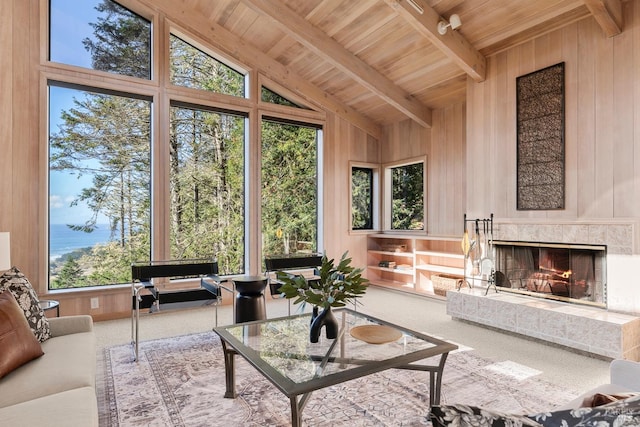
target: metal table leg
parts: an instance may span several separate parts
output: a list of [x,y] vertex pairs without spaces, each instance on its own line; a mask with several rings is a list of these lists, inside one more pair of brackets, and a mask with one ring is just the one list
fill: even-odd
[[297,400],[297,396],[290,397],[291,415],[291,421],[292,427],[302,427],[302,408],[300,408]]
[[226,390],[223,398],[234,398],[237,396],[235,390],[235,358],[236,352],[232,349],[227,347],[226,341],[221,340],[223,350],[225,366],[225,380]]

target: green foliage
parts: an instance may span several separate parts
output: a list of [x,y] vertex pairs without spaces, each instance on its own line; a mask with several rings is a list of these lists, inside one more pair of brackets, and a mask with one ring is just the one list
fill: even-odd
[[347,258],[348,252],[345,251],[336,267],[333,259],[328,259],[327,254],[323,254],[318,280],[307,280],[303,275],[294,275],[281,271],[276,273],[277,279],[283,283],[279,290],[288,299],[295,298],[294,304],[307,303],[323,308],[332,307],[343,307],[350,301],[356,302],[366,291],[368,280],[361,275],[364,269],[351,267],[351,258]]
[[171,111],[171,171],[170,175],[171,207],[171,252],[174,259],[209,257],[216,256],[222,274],[240,273],[244,268],[244,118],[191,108],[173,107]]
[[245,76],[175,36],[170,35],[170,78],[172,83],[176,85],[210,91],[234,96],[243,97],[245,88]]
[[89,24],[94,28],[95,41],[88,38],[83,40],[84,47],[91,53],[94,69],[147,79],[151,79],[151,26],[150,22],[133,13],[127,9],[110,0],[105,0],[95,8],[102,15],[97,18],[98,22]]
[[352,168],[352,204],[351,208],[352,216],[352,229],[373,229],[372,206],[372,181],[373,173],[371,169],[363,168]]
[[52,289],[56,289],[86,286],[86,279],[83,274],[82,268],[74,256],[68,255],[65,259],[64,263],[57,277],[52,281],[51,286]]
[[306,249],[315,250],[317,242],[317,205],[318,201],[317,188],[317,151],[316,129],[297,125],[263,121],[262,126],[262,148],[261,155],[262,173],[261,177],[262,189],[262,231],[263,255],[296,253],[301,242],[308,242]]
[[393,168],[392,173],[392,229],[403,230],[424,230],[424,172],[422,163],[415,163],[409,165]]
[[288,106],[296,108],[303,108],[293,102],[271,90],[263,86],[261,89],[261,99],[263,102],[267,102],[275,104]]

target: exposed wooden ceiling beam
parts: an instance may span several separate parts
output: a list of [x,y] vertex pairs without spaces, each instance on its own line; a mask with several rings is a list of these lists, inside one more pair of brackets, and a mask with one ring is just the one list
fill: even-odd
[[[438,22],[442,19],[436,11],[423,0],[383,0],[395,10],[411,25],[421,34],[456,63],[470,76],[477,82],[481,82],[485,80],[486,72],[486,58],[480,53],[457,31],[448,30],[446,34],[440,35],[437,28]],[[410,3],[415,3],[415,7]]]
[[313,103],[346,119],[372,136],[379,139],[383,133],[380,125],[294,73],[289,69],[273,59],[253,45],[248,43],[216,23],[199,14],[193,13],[193,9],[184,2],[178,2],[174,0],[141,0],[151,8],[169,16],[173,22],[211,42],[222,53],[244,64],[257,70],[269,78],[285,86],[292,91]]
[[622,5],[620,0],[583,0],[586,6],[594,17],[597,22],[603,30],[607,37],[612,37],[621,33],[623,28],[623,24]]
[[356,56],[335,40],[284,5],[280,0],[243,0],[246,4],[261,14],[269,17],[279,24],[282,30],[320,57],[327,61],[375,94],[424,127],[431,127],[431,110],[398,86]]

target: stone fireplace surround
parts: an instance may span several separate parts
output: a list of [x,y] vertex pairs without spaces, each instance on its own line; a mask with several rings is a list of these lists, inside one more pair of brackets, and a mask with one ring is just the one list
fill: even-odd
[[447,291],[447,312],[454,318],[480,324],[568,347],[606,358],[622,358],[640,361],[640,309],[640,284],[629,278],[636,276],[640,265],[636,243],[637,224],[633,221],[623,222],[560,223],[540,222],[512,222],[495,220],[494,225],[494,240],[591,244],[607,246],[607,308],[589,307],[502,292],[495,292],[492,288],[486,295],[483,289]]
[[611,311],[640,315],[640,280],[633,278],[640,277],[640,249],[637,235],[640,229],[637,221],[567,222],[558,222],[511,221],[495,220],[493,239],[497,240],[598,245],[606,245],[607,249],[606,263],[607,275],[607,283],[606,308]]

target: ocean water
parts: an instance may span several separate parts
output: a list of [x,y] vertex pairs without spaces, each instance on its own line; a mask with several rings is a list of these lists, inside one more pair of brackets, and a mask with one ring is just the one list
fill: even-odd
[[52,260],[60,257],[75,250],[83,248],[92,247],[99,243],[104,243],[110,240],[110,232],[108,224],[98,224],[96,230],[90,233],[86,233],[81,231],[75,231],[71,229],[65,224],[50,224],[50,257]]

